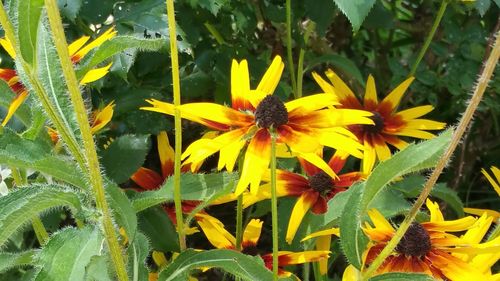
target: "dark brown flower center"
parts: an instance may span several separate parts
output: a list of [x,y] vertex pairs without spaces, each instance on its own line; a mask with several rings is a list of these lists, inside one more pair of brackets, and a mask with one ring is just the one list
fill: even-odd
[[288,113],[286,108],[283,102],[277,97],[272,95],[268,95],[263,99],[257,107],[255,111],[255,118],[257,126],[264,128],[269,128],[271,127],[276,128],[287,123],[288,121]]
[[364,130],[364,131],[375,134],[378,133],[382,132],[382,131],[384,128],[384,120],[380,113],[373,111],[373,116],[369,117],[374,121],[374,125],[362,125]]
[[240,251],[244,254],[249,255],[256,256],[260,254],[260,250],[255,246],[246,246],[248,247],[243,247],[242,251]]
[[332,178],[327,174],[323,171],[321,171],[309,177],[309,184],[312,189],[321,193],[323,193],[332,189]]
[[399,253],[408,256],[416,257],[420,257],[426,255],[431,249],[431,242],[430,237],[426,229],[420,224],[415,222],[410,226],[397,246],[395,250]]

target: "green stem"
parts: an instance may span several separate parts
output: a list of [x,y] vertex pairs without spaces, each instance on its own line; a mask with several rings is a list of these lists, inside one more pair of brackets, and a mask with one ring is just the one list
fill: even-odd
[[123,281],[128,280],[127,273],[121,247],[118,241],[108,204],[106,200],[103,181],[94,141],[89,125],[87,113],[79,87],[78,81],[69,54],[63,27],[57,4],[55,0],[45,0],[45,5],[57,52],[59,56],[63,73],[68,89],[71,101],[75,111],[76,117],[81,133],[83,146],[86,157],[90,183],[96,202],[97,208],[102,214],[104,233],[115,269],[117,274],[118,280]]
[[297,93],[295,97],[297,98],[301,98],[302,96],[302,85],[303,79],[304,63],[305,47],[306,49],[311,34],[315,27],[315,26],[314,22],[310,21],[307,24],[304,36],[304,48],[300,49],[299,57],[297,69],[297,90],[296,88]]
[[174,104],[175,108],[174,115],[175,139],[174,175],[174,201],[176,213],[177,225],[177,231],[178,233],[181,253],[186,248],[186,244],[182,214],[181,187],[180,177],[181,173],[181,162],[182,136],[181,117],[179,108],[180,104],[180,87],[179,70],[176,27],[174,5],[173,0],[166,0],[168,22],[170,42],[170,48],[172,72],[173,94]]
[[236,221],[236,249],[237,251],[241,251],[242,247],[241,247],[243,232],[243,195],[239,195],[237,198]]
[[412,222],[425,201],[453,153],[469,125],[474,113],[478,106],[487,87],[499,58],[500,54],[500,32],[497,32],[494,46],[484,66],[484,68],[478,80],[473,94],[463,115],[452,137],[450,144],[441,158],[440,158],[436,167],[425,184],[421,193],[405,218],[392,238],[363,274],[363,280],[367,280],[371,277],[384,261],[394,250]]
[[297,97],[297,84],[295,74],[295,69],[293,61],[292,46],[292,33],[291,12],[291,0],[286,0],[286,16],[287,38],[287,50],[288,68],[289,68],[292,87],[293,93],[295,97],[296,99]]
[[79,145],[68,127],[66,127],[64,122],[58,112],[51,103],[51,102],[41,83],[37,78],[36,73],[30,65],[24,61],[21,55],[20,49],[15,35],[13,26],[9,20],[2,3],[0,6],[0,23],[3,27],[6,38],[11,42],[15,50],[16,55],[15,59],[19,62],[26,73],[30,82],[33,87],[35,92],[47,114],[58,131],[73,156],[78,163],[82,171],[86,171],[86,162]]
[[[48,239],[50,237],[49,236],[39,216],[35,216],[32,220],[32,226],[38,241],[40,245],[44,245]],[[21,174],[19,170],[16,168],[14,168],[12,166],[11,170],[13,179],[16,186],[20,187],[26,184],[27,182]]]
[[208,21],[204,23],[204,25],[217,42],[220,45],[226,44],[226,43],[223,37],[217,29],[211,24]]
[[271,159],[270,163],[271,177],[271,201],[272,223],[272,240],[273,260],[272,258],[273,264],[273,280],[278,280],[278,215],[277,202],[276,179],[276,139],[273,132],[271,132]]
[[433,38],[442,18],[446,10],[448,3],[449,0],[442,0],[441,4],[433,24],[429,34],[428,35],[418,55],[416,60],[412,66],[409,76],[414,76],[419,65],[432,41]]

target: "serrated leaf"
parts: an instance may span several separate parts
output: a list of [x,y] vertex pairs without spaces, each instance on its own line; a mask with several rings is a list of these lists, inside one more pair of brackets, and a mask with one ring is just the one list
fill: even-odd
[[31,169],[35,170],[81,188],[87,189],[86,181],[83,176],[80,170],[71,159],[63,156],[56,156],[51,154],[49,145],[39,139],[34,141],[21,138],[21,137],[6,127],[3,133],[0,137],[0,164],[18,168]]
[[58,0],[57,2],[61,14],[73,22],[74,22],[82,6],[82,0]]
[[53,281],[84,280],[87,265],[90,263],[92,257],[100,254],[104,239],[99,229],[91,226],[87,226],[81,229],[67,228],[53,235],[37,256],[38,264],[41,269],[34,281]]
[[340,238],[342,249],[347,258],[352,265],[359,269],[361,268],[362,264],[361,258],[363,253],[364,252],[368,241],[361,228],[362,210],[360,205],[361,203],[362,192],[365,187],[365,183],[358,183],[349,188],[352,193],[348,199],[340,219]]
[[408,273],[390,272],[392,273],[388,273],[376,276],[369,279],[369,281],[431,281],[436,280],[430,276],[426,274]]
[[53,184],[51,185],[33,185],[19,188],[0,198],[0,246],[4,245],[10,236],[20,229],[20,228],[45,211],[55,208],[64,206],[70,208],[74,214],[81,209],[80,199],[75,191],[63,186]]
[[342,12],[347,17],[351,24],[353,29],[353,32],[357,32],[361,26],[364,20],[370,11],[374,4],[376,0],[333,0]]
[[137,217],[135,212],[130,201],[123,191],[117,185],[109,181],[106,181],[106,186],[105,190],[110,207],[114,217],[118,226],[124,228],[128,237],[129,241],[134,241],[137,229]]
[[120,54],[129,49],[135,49],[141,51],[157,51],[168,47],[168,42],[164,39],[147,39],[128,36],[117,36],[107,41],[100,46],[96,48],[96,50],[81,62],[82,66],[76,72],[78,78],[82,78],[84,74],[107,59],[117,54]]
[[[81,140],[81,138],[78,124],[76,120],[76,115],[69,97],[66,86],[64,81],[61,67],[59,58],[52,40],[50,32],[46,25],[46,21],[45,19],[41,25],[40,23],[40,32],[38,32],[37,63],[36,68],[38,77],[51,103],[61,118],[66,128],[69,128],[70,133],[75,140]],[[22,79],[25,81],[28,79]]]
[[179,250],[178,236],[174,225],[164,210],[160,207],[153,207],[155,208],[150,208],[138,214],[139,226],[140,231],[146,235],[150,239],[152,248],[159,251],[166,252],[178,252]]
[[36,52],[37,48],[37,37],[38,27],[40,22],[40,18],[44,1],[42,0],[33,0],[29,1],[18,1],[18,21],[17,25],[18,29],[17,32],[19,41],[19,45],[22,56],[25,61],[32,65],[35,63]]
[[101,152],[101,162],[105,169],[108,177],[118,184],[122,183],[128,180],[132,174],[140,168],[144,161],[150,145],[149,136],[145,135],[124,135],[114,140],[108,148]]
[[[181,200],[189,200],[204,201],[217,195],[225,195],[220,193],[222,189],[227,190],[228,194],[236,184],[238,177],[237,173],[226,173],[198,174],[187,173],[181,175]],[[138,212],[153,206],[169,201],[173,201],[173,183],[174,185],[173,177],[169,177],[159,190],[141,192],[136,194],[132,197],[134,209]]]
[[201,251],[187,250],[183,252],[168,266],[160,273],[158,280],[161,281],[174,281],[187,280],[187,277],[190,271],[196,268],[207,267],[212,267],[219,268],[230,274],[245,280],[273,280],[272,273],[265,267],[263,261],[257,257],[248,256],[232,250],[220,249],[215,250]]
[[17,253],[0,253],[0,273],[15,268],[29,266],[33,265],[33,258],[35,253],[33,249],[28,251]]
[[486,13],[490,7],[491,3],[491,0],[476,0],[475,3],[475,7],[479,13],[482,18]]
[[133,281],[148,280],[148,275],[149,271],[146,265],[146,260],[148,256],[150,251],[150,247],[149,242],[146,236],[142,233],[138,233],[134,242],[130,244],[127,250],[127,254],[129,259],[128,264],[128,271],[131,276]]

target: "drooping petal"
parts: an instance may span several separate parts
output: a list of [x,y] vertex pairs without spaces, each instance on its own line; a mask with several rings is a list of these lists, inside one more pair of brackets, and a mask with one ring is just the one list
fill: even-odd
[[397,86],[394,90],[385,97],[380,104],[380,107],[385,107],[386,105],[389,109],[390,107],[391,112],[394,112],[399,104],[400,101],[405,92],[414,80],[414,77],[410,77]]
[[142,188],[148,190],[152,190],[156,189],[160,187],[164,180],[164,178],[156,172],[150,169],[142,167],[141,167],[131,176],[131,180],[133,181]]
[[109,71],[113,63],[109,63],[109,64],[103,67],[98,68],[90,70],[86,73],[85,74],[80,81],[80,85],[85,85],[92,82],[96,81],[105,76]]
[[345,164],[349,155],[349,154],[341,150],[337,150],[332,156],[329,161],[328,164],[332,169],[335,173],[339,173],[341,171]]
[[298,153],[298,156],[311,164],[315,166],[326,173],[331,177],[334,179],[338,179],[337,175],[328,164],[324,161],[322,157],[318,156],[318,154],[314,153]]
[[399,137],[391,135],[383,134],[384,141],[390,144],[400,150],[404,149],[407,145],[408,147],[408,143],[400,139]]
[[434,121],[433,120],[421,119],[415,119],[413,120],[408,120],[406,124],[406,128],[410,129],[425,130],[439,130],[443,129],[446,125],[446,123]]
[[236,110],[253,110],[255,109],[252,105],[247,99],[250,91],[250,82],[249,77],[248,64],[246,60],[242,60],[239,64],[234,58],[232,62],[231,73],[231,88],[232,108]]
[[96,113],[93,123],[91,127],[91,133],[94,134],[96,133],[103,128],[111,121],[114,111],[114,105],[115,107],[114,101],[112,101],[101,110]]
[[467,213],[479,216],[483,215],[485,213],[489,216],[495,218],[496,220],[500,219],[500,212],[492,210],[487,209],[471,208],[463,208],[464,212]]
[[290,217],[286,235],[286,243],[291,244],[303,218],[307,212],[316,202],[318,198],[319,193],[313,190],[309,190],[311,191],[304,192],[299,198],[295,204]]
[[369,174],[372,170],[375,164],[377,158],[376,157],[376,153],[375,149],[369,142],[365,140],[364,145],[363,157],[362,162],[362,170],[364,174]]
[[439,222],[444,221],[444,217],[439,207],[439,204],[428,199],[426,201],[426,206],[430,213],[430,222]]
[[492,165],[491,170],[495,179],[490,175],[488,173],[485,169],[480,170],[490,183],[499,196],[500,196],[500,169]]
[[[73,63],[77,63],[78,62],[89,52],[93,49],[101,45],[106,41],[107,41],[116,36],[117,32],[114,28],[115,27],[111,27],[102,34],[99,36],[94,40],[88,44],[82,47],[80,46],[81,48],[72,55],[71,56]],[[75,47],[77,46],[72,46]]]
[[244,163],[242,169],[242,173],[235,191],[236,196],[240,194],[250,185],[250,190],[252,194],[256,194],[264,171],[268,168],[270,160],[271,146],[271,135],[267,129],[259,129],[249,143],[245,156]]
[[324,230],[315,232],[305,237],[301,240],[301,242],[314,238],[324,236],[329,236],[334,235],[338,237],[340,237],[340,229],[338,228],[331,228]]
[[[329,251],[331,246],[331,236],[323,236],[318,238],[316,241],[316,250],[321,251]],[[318,260],[319,266],[320,274],[323,275],[327,274],[328,270],[328,258],[326,258],[319,261]]]
[[223,223],[217,219],[207,214],[198,213],[195,218],[198,224],[211,244],[215,247],[219,249],[233,249],[236,243],[236,239],[225,229]]
[[408,121],[408,120],[412,120],[420,117],[432,111],[435,108],[431,105],[423,105],[425,106],[420,106],[400,111],[395,115],[400,116],[401,116],[402,119]]
[[90,38],[90,36],[83,36],[81,37],[70,44],[69,44],[68,48],[68,52],[70,56],[72,56],[81,48],[87,43]]
[[369,75],[367,82],[364,99],[364,104],[365,108],[372,110],[374,110],[375,109],[377,104],[378,104],[378,100],[377,95],[375,83],[374,79],[372,75]]
[[234,168],[237,159],[241,150],[246,143],[245,139],[241,137],[235,137],[234,140],[221,148],[220,151],[218,166],[218,170],[220,170],[224,167],[226,167],[227,171],[232,172]]
[[157,138],[158,154],[160,161],[162,172],[162,176],[165,178],[173,174],[174,166],[174,160],[175,154],[173,149],[169,142],[167,133],[165,131],[161,131],[158,135]]
[[373,223],[374,227],[372,227],[367,223],[365,224],[365,228],[362,230],[369,236],[371,240],[376,241],[385,241],[388,239],[392,238],[395,231],[392,226],[378,210],[374,209],[368,210],[368,215]]
[[26,99],[28,95],[28,91],[25,90],[18,94],[16,94],[16,95],[10,104],[6,115],[2,123],[2,126],[5,126],[12,117],[16,111]]
[[14,48],[10,41],[5,37],[6,38],[0,38],[0,44],[5,50],[8,53],[11,58],[15,59],[16,57],[15,49]]
[[475,217],[470,216],[459,219],[447,221],[433,222],[426,222],[422,223],[422,226],[427,230],[447,231],[452,232],[463,231],[469,229],[476,221]]
[[493,217],[489,216],[485,213],[475,222],[473,226],[471,226],[461,238],[463,240],[470,244],[476,244],[480,243],[486,234],[490,227],[493,221]]
[[275,56],[270,66],[265,73],[261,80],[257,88],[258,91],[268,94],[272,94],[277,86],[281,77],[282,72],[284,68],[284,64],[280,56]]
[[360,151],[364,150],[363,144],[361,144],[355,139],[350,138],[336,132],[332,131],[328,132],[329,131],[323,131],[321,135],[319,140],[322,145],[330,147],[339,150],[343,151],[355,157],[359,158],[363,158],[363,153]]
[[252,219],[247,225],[245,228],[242,239],[242,246],[243,248],[251,246],[256,246],[257,243],[260,237],[263,223],[263,221],[256,219]]
[[315,262],[329,257],[330,251],[312,251],[296,252],[292,252],[280,251],[278,254],[278,263],[280,267],[288,265],[300,264],[308,262]]

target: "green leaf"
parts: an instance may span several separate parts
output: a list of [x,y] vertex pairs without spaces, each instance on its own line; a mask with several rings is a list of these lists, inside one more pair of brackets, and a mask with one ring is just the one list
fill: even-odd
[[13,268],[28,266],[34,265],[33,264],[33,259],[35,252],[34,250],[30,250],[28,251],[17,253],[0,253],[0,273],[9,270]]
[[391,273],[382,274],[371,278],[370,277],[369,281],[431,281],[435,280],[430,276],[426,274],[409,273],[405,273],[393,272]]
[[491,0],[476,0],[475,3],[475,7],[479,13],[482,18],[486,13],[490,7],[491,3]]
[[49,281],[84,280],[87,265],[91,262],[92,257],[100,254],[104,238],[98,228],[89,226],[79,229],[71,228],[67,228],[53,235],[37,256],[40,271],[34,280],[39,281]]
[[74,22],[82,6],[82,0],[58,0],[57,2],[61,14],[73,22]]
[[[60,61],[51,37],[51,34],[46,25],[49,24],[44,21],[44,23],[40,25],[40,31],[38,34],[37,63],[36,68],[39,79],[51,103],[57,112],[56,113],[61,117],[65,127],[70,128],[70,133],[74,139],[81,140],[79,128],[73,106],[67,93],[67,89],[64,80],[60,78],[63,76]],[[23,82],[28,80],[23,78]]]
[[147,153],[150,145],[149,136],[145,135],[124,135],[114,140],[108,148],[101,152],[101,162],[105,169],[107,174],[112,180],[118,184],[122,183],[128,180],[132,174],[138,170],[144,162]]
[[82,175],[82,173],[72,160],[64,156],[56,156],[51,154],[49,145],[39,139],[34,141],[21,138],[21,137],[7,128],[4,128],[4,132],[0,137],[0,164],[18,168],[32,169],[78,187],[87,189],[86,182]]
[[151,242],[151,245],[154,250],[165,252],[178,252],[179,250],[178,236],[175,227],[165,211],[160,207],[154,207],[143,211],[138,214],[139,225],[140,231],[146,235]]
[[[456,191],[448,187],[447,187],[445,183],[437,183],[433,188],[430,195],[441,200],[445,202],[454,210],[458,217],[464,217],[463,204]],[[395,189],[403,193],[405,196],[410,198],[417,197],[420,193],[427,178],[419,175],[413,175],[391,185],[391,189]]]
[[64,206],[69,207],[75,215],[81,208],[80,200],[75,191],[59,185],[51,184],[53,185],[33,185],[19,188],[0,198],[0,246],[4,245],[10,236],[12,235],[22,227],[28,223],[35,217],[48,210]]
[[190,271],[196,268],[205,267],[214,267],[219,268],[230,274],[245,280],[272,280],[272,272],[265,267],[263,261],[257,257],[248,256],[232,250],[220,249],[215,250],[201,251],[188,250],[183,252],[168,266],[160,274],[158,280],[161,281],[174,281],[186,280]]
[[18,1],[18,19],[17,28],[18,26],[17,34],[18,34],[20,50],[23,58],[25,61],[32,65],[35,63],[36,52],[37,48],[37,35],[42,9],[44,2],[43,0],[33,0],[29,1]]
[[120,189],[117,185],[113,183],[106,179],[106,186],[105,190],[110,207],[113,213],[114,218],[119,227],[123,227],[128,237],[129,241],[134,241],[137,229],[137,217],[135,212],[130,201],[122,189]]
[[388,188],[384,188],[371,202],[368,207],[368,209],[376,208],[379,211],[386,217],[392,217],[396,215],[403,214],[411,208],[411,204],[405,199],[401,192]]
[[358,183],[349,188],[352,193],[348,199],[340,219],[340,238],[342,249],[350,263],[357,268],[360,269],[362,265],[361,257],[366,248],[367,240],[361,228],[361,221],[362,211],[360,206],[362,193],[365,187],[365,183]]
[[353,61],[341,55],[335,54],[328,54],[320,56],[316,57],[316,56],[312,59],[308,61],[307,66],[303,72],[308,72],[316,66],[325,63],[330,64],[344,72],[357,80],[358,83],[363,86],[365,85],[365,81],[361,72]]
[[133,243],[131,243],[127,250],[127,254],[129,258],[128,265],[128,271],[131,276],[133,281],[148,280],[148,275],[149,271],[146,265],[147,264],[146,260],[149,254],[150,248],[149,242],[146,236],[142,233],[138,233]]
[[77,77],[80,79],[90,70],[114,55],[122,53],[129,49],[136,49],[140,51],[158,51],[169,46],[165,39],[147,39],[128,36],[117,36],[105,42],[101,46],[97,47],[95,51],[87,57],[81,62],[82,66],[77,71]]
[[90,261],[87,267],[87,272],[85,281],[110,281],[115,280],[109,276],[111,276],[108,266],[112,264],[107,255],[102,255],[98,256],[93,256]]
[[361,26],[364,20],[370,11],[374,4],[376,0],[333,0],[339,8],[346,16],[350,22],[353,28],[353,32],[357,32]]
[[[238,177],[237,173],[226,173],[198,174],[187,173],[181,175],[181,200],[189,200],[204,201],[215,196],[225,195],[219,191],[221,190],[225,190],[229,193],[236,184]],[[134,209],[138,212],[153,206],[166,202],[173,201],[173,183],[174,185],[173,177],[169,177],[159,190],[147,191],[135,194],[132,198]]]

